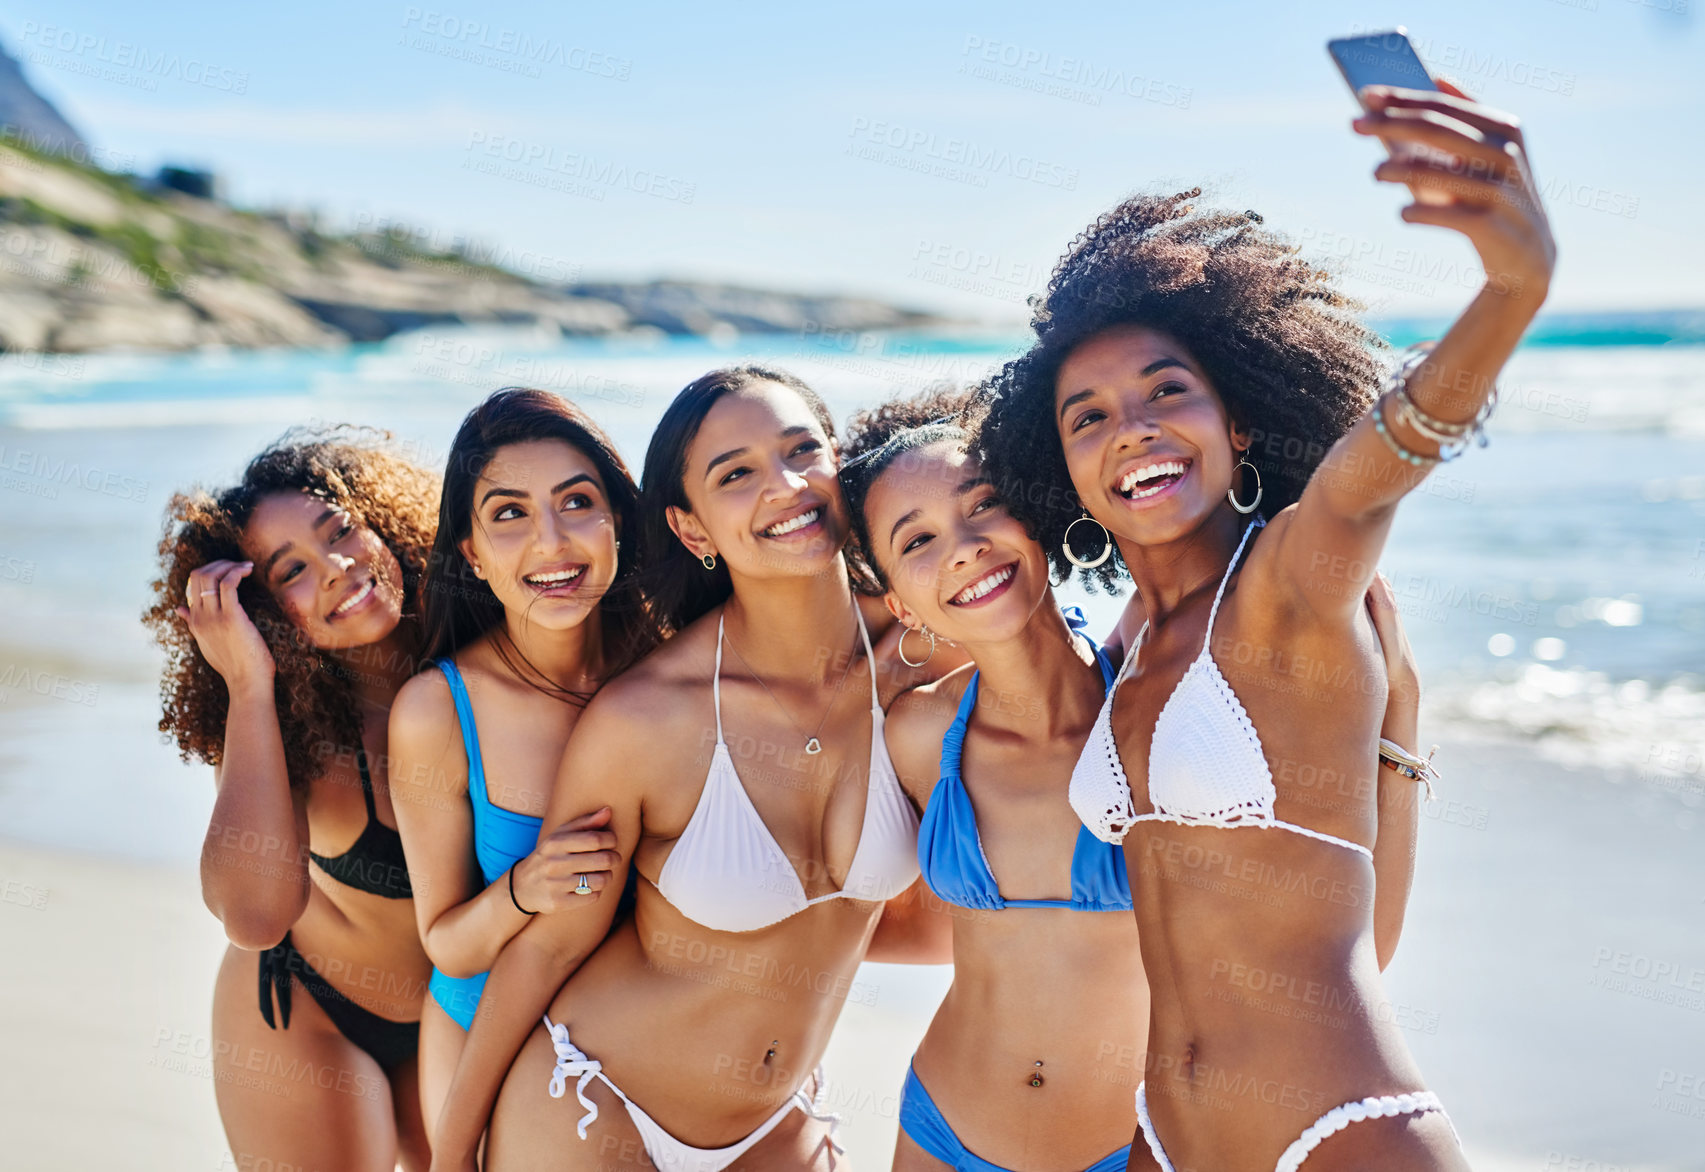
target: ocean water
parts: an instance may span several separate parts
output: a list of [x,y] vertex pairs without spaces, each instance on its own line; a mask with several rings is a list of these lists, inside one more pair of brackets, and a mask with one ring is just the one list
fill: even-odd
[[[382,344],[328,352],[232,352],[183,355],[0,356],[0,834],[49,845],[179,862],[194,860],[211,793],[208,770],[182,765],[156,734],[158,658],[140,625],[165,504],[179,488],[228,483],[254,451],[292,425],[349,421],[386,427],[423,463],[441,464],[459,418],[492,388],[515,384],[542,386],[575,398],[607,426],[636,469],[652,425],[677,389],[711,367],[751,358],[794,369],[823,391],[838,417],[943,379],[973,379],[1023,346],[1023,337],[938,334],[564,342],[529,329],[455,329],[400,336]],[[1705,795],[1705,387],[1705,332],[1687,315],[1674,319],[1572,319],[1520,350],[1508,368],[1490,446],[1441,469],[1404,507],[1381,565],[1396,587],[1427,684],[1426,730],[1518,741],[1548,759],[1670,789],[1689,820]],[[1122,600],[1071,590],[1099,628],[1110,624]],[[1416,328],[1394,324],[1390,333],[1401,341]]]

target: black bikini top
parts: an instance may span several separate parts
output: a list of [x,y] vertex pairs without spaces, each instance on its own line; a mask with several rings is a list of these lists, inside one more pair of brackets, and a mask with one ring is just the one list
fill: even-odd
[[401,839],[397,830],[384,824],[378,819],[364,747],[358,751],[358,764],[368,822],[353,845],[340,856],[330,858],[309,852],[312,860],[327,875],[350,887],[386,898],[397,899],[413,898]]

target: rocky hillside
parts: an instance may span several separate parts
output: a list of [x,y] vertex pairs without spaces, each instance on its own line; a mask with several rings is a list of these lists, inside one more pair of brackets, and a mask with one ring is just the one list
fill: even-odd
[[17,138],[0,140],[0,350],[82,352],[119,348],[186,349],[207,346],[327,346],[381,339],[402,330],[443,323],[537,323],[557,327],[566,335],[604,335],[639,330],[692,334],[802,330],[809,322],[826,329],[876,330],[937,325],[933,316],[855,298],[811,297],[684,282],[561,284],[529,278],[461,250],[439,251],[397,229],[337,236],[320,231],[311,217],[243,211],[92,167]]
[[0,128],[4,128],[4,137],[32,144],[39,148],[86,160],[89,156],[89,148],[82,138],[53,105],[35,91],[24,77],[18,61],[0,48]]

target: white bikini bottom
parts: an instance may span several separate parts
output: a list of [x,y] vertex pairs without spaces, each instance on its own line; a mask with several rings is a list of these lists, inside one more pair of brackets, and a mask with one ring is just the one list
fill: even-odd
[[[1325,1113],[1305,1130],[1282,1154],[1274,1172],[1296,1172],[1314,1149],[1327,1138],[1355,1123],[1370,1119],[1436,1111],[1444,1115],[1443,1106],[1437,1095],[1431,1092],[1416,1092],[1393,1096],[1370,1097],[1338,1106]],[[1140,1127],[1150,1150],[1163,1172],[1175,1172],[1158,1138],[1147,1109],[1145,1083],[1138,1086],[1135,1095],[1135,1105]]]
[[576,1124],[580,1139],[587,1139],[587,1127],[598,1117],[598,1107],[583,1092],[592,1078],[600,1079],[623,1103],[653,1164],[662,1172],[722,1172],[775,1129],[794,1108],[811,1118],[831,1123],[828,1142],[838,1155],[845,1151],[834,1137],[840,1116],[823,1109],[827,1086],[821,1063],[813,1072],[814,1098],[806,1094],[803,1085],[751,1134],[731,1145],[712,1149],[693,1147],[673,1137],[602,1073],[601,1063],[587,1056],[571,1043],[566,1026],[552,1022],[547,1015],[543,1019],[555,1048],[556,1060],[548,1088],[553,1097],[562,1098],[570,1078],[576,1079],[575,1094],[587,1112]]

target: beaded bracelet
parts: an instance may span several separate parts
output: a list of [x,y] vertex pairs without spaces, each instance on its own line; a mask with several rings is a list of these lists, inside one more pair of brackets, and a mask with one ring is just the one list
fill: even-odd
[[1439,454],[1425,454],[1414,451],[1402,445],[1390,431],[1385,419],[1383,409],[1386,395],[1382,394],[1374,403],[1370,413],[1375,431],[1398,458],[1416,467],[1427,467],[1441,462],[1445,458]]
[[1480,447],[1486,447],[1488,442],[1484,427],[1497,403],[1496,387],[1471,421],[1463,423],[1448,422],[1428,414],[1416,405],[1409,393],[1406,382],[1402,382],[1394,390],[1398,420],[1406,424],[1419,435],[1439,445],[1439,459],[1448,462],[1457,458],[1466,450],[1471,440],[1477,440]]
[[[1488,445],[1484,427],[1498,403],[1498,390],[1495,384],[1490,395],[1471,420],[1463,422],[1444,420],[1424,410],[1414,402],[1408,386],[1409,378],[1427,359],[1433,349],[1434,343],[1424,343],[1415,347],[1390,375],[1381,391],[1392,394],[1396,408],[1396,419],[1425,439],[1439,445],[1436,459],[1422,457],[1426,463],[1453,461],[1465,452],[1470,440],[1475,440],[1481,448]],[[1386,425],[1382,404],[1376,419],[1376,430]],[[1381,432],[1396,452],[1400,447],[1394,436]]]

